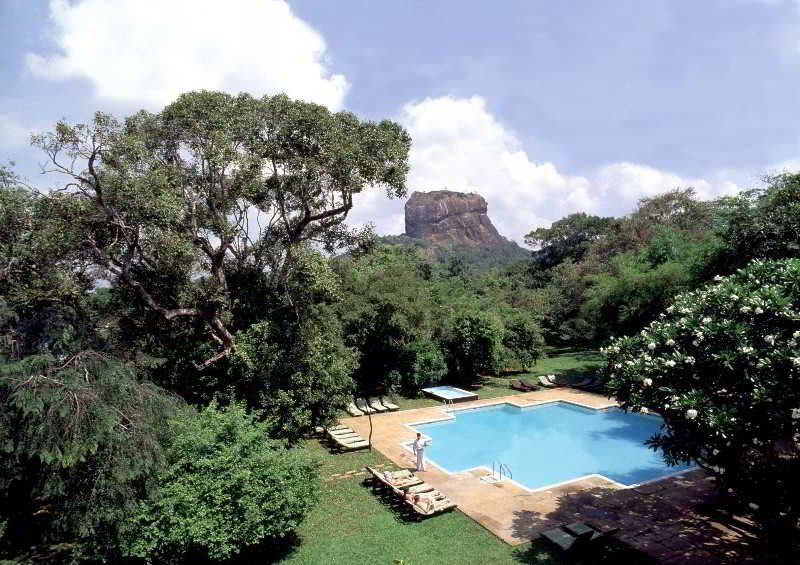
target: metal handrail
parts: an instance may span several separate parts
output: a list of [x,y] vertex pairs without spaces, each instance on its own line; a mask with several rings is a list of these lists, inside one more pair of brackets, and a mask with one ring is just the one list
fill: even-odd
[[493,461],[492,464],[492,477],[499,475],[498,481],[503,481],[504,469],[507,474],[509,479],[513,480],[513,474],[509,466],[501,462]]

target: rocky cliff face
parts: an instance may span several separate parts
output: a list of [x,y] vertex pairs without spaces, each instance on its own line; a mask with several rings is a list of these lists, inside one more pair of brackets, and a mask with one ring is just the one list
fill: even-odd
[[410,237],[429,240],[440,244],[464,244],[486,246],[507,242],[498,232],[487,215],[487,203],[480,195],[441,190],[429,192],[414,192],[405,205],[405,217],[406,235]]

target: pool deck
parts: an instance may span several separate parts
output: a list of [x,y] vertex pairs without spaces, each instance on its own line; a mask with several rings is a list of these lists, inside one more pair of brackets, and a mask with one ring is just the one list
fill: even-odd
[[[542,531],[575,521],[589,522],[603,529],[619,529],[618,538],[662,563],[748,563],[738,550],[745,541],[746,525],[739,528],[722,520],[705,516],[700,509],[713,493],[713,485],[709,476],[701,470],[693,470],[627,488],[598,474],[533,491],[508,480],[492,483],[481,480],[491,470],[480,468],[450,474],[428,463],[428,470],[417,474],[458,504],[458,508],[508,544],[516,545],[535,539]],[[442,406],[438,406],[372,415],[372,446],[400,467],[414,469],[413,455],[402,446],[416,438],[410,424],[450,418]],[[616,406],[616,402],[599,395],[568,388],[558,388],[461,403],[455,410],[501,403],[522,407],[557,401],[565,401],[596,409]],[[369,437],[369,421],[366,416],[341,420],[365,437]]]

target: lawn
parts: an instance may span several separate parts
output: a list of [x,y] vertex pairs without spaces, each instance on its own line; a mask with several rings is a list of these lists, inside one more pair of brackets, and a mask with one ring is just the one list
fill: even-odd
[[583,561],[565,560],[538,542],[511,547],[460,512],[456,511],[421,521],[414,521],[394,508],[390,500],[374,494],[364,475],[331,478],[347,471],[361,471],[365,465],[395,467],[376,450],[332,455],[318,440],[307,440],[302,447],[321,462],[320,472],[323,479],[319,503],[299,529],[296,544],[275,562],[290,565],[325,563],[329,565],[384,564],[402,563],[406,565],[458,565],[470,563],[490,563],[497,565],[526,563],[547,564],[590,563],[644,563],[622,547],[612,547]]

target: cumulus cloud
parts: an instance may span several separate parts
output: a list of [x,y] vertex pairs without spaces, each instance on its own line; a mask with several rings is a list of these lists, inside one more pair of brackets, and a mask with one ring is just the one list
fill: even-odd
[[[694,186],[701,198],[711,198],[736,191],[736,185],[730,182],[711,182],[703,179],[685,178],[644,165],[624,162],[605,165],[587,176],[570,175],[558,170],[553,163],[535,161],[524,149],[512,130],[501,123],[488,111],[484,99],[475,95],[470,98],[439,97],[408,103],[397,118],[408,130],[413,140],[410,161],[409,189],[426,191],[446,188],[457,191],[479,193],[488,201],[489,215],[502,234],[521,243],[525,234],[536,227],[545,226],[568,214],[581,211],[594,214],[619,216],[630,212],[640,198],[651,196],[679,187]],[[403,202],[390,200],[376,192],[362,194],[356,199],[351,221],[356,224],[373,221],[379,233],[402,233],[404,226]]]
[[255,94],[284,92],[293,97],[321,103],[335,110],[340,109],[349,86],[345,76],[331,73],[325,41],[320,34],[294,14],[285,0],[77,0],[50,0],[50,13],[58,53],[50,55],[27,54],[27,67],[38,77],[55,80],[78,77],[90,80],[99,96],[111,100],[157,108],[174,100],[179,93],[194,89],[217,89],[235,92],[246,91]]

